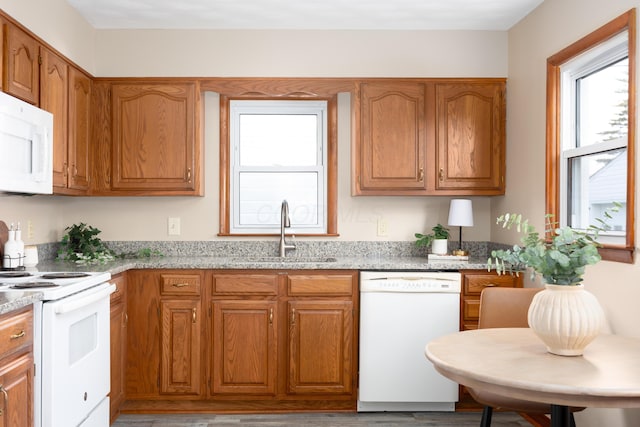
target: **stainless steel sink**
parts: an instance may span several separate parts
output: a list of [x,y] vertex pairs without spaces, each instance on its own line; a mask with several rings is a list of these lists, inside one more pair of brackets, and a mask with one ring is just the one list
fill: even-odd
[[279,263],[286,264],[309,263],[332,263],[337,261],[337,259],[333,257],[238,257],[236,262],[245,263]]

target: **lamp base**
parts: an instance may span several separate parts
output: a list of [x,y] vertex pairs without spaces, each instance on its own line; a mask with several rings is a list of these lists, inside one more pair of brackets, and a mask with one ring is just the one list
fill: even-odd
[[452,251],[452,254],[456,256],[468,256],[469,252],[461,249],[456,249]]

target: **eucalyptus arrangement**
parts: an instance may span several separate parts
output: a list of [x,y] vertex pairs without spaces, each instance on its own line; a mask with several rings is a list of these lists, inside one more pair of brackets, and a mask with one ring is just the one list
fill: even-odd
[[621,205],[614,202],[614,206],[604,211],[604,219],[596,218],[597,225],[590,225],[587,230],[577,230],[566,226],[557,228],[557,222],[552,221],[552,215],[546,215],[545,222],[545,236],[551,236],[547,240],[537,232],[527,219],[523,219],[521,214],[508,213],[498,217],[496,223],[508,229],[514,227],[523,234],[521,241],[522,245],[515,245],[510,249],[492,251],[491,256],[488,260],[488,267],[490,271],[494,264],[498,275],[507,272],[518,274],[520,270],[530,269],[532,281],[538,273],[547,284],[562,285],[578,285],[582,281],[586,266],[595,264],[602,259],[597,250],[600,245],[597,241],[599,233],[610,229],[608,222],[612,217],[611,213],[617,212]]
[[433,240],[438,239],[449,239],[450,235],[449,229],[448,229],[439,223],[432,228],[432,233],[428,234],[415,233],[415,238],[417,239],[415,243],[417,247],[425,246],[429,246]]

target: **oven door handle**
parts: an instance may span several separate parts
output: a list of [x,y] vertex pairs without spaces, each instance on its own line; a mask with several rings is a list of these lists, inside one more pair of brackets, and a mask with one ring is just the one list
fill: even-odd
[[109,286],[101,290],[91,293],[91,294],[81,298],[75,298],[68,302],[60,305],[55,308],[55,314],[63,314],[68,313],[91,304],[104,298],[108,296],[116,290],[116,284],[110,284]]

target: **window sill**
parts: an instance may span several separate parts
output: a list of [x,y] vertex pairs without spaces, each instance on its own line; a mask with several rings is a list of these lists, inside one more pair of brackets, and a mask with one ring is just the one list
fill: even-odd
[[618,262],[632,264],[634,261],[634,254],[635,248],[622,247],[616,246],[609,246],[605,245],[605,246],[599,248],[599,252],[603,260],[608,261]]

